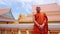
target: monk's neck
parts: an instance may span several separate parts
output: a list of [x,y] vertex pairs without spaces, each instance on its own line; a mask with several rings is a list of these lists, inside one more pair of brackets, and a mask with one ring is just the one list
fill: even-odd
[[36,14],[38,14],[42,13],[40,12],[38,13]]

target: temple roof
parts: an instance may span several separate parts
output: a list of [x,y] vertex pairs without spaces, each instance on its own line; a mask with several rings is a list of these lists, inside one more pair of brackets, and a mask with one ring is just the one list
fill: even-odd
[[0,21],[15,21],[14,17],[13,16],[10,8],[3,8],[1,9],[0,10]]

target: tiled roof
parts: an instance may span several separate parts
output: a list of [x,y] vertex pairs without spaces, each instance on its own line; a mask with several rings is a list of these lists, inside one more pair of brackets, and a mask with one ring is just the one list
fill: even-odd
[[3,16],[0,15],[0,21],[14,21],[14,19]]
[[20,19],[19,22],[33,22],[33,18],[31,17],[27,17]]
[[33,5],[32,7],[34,12],[37,6],[41,7],[41,11],[46,11],[44,12],[51,11],[60,11],[60,6],[56,3],[51,3],[53,4],[49,4],[37,5]]
[[[0,9],[0,21],[14,21],[15,20],[12,15],[10,16],[13,18],[7,17],[9,15],[5,16],[4,14],[8,14],[8,11],[9,12],[10,12],[10,8],[2,8],[4,9]],[[13,13],[9,13],[10,14],[12,14]]]
[[0,15],[4,14],[10,10],[10,8],[3,8],[1,9],[0,7]]

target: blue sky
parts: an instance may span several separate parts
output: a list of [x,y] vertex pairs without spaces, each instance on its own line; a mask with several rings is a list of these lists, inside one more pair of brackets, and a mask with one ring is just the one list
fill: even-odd
[[11,8],[12,13],[15,18],[16,19],[17,19],[19,14],[25,14],[25,15],[33,13],[32,12],[32,5],[39,4],[45,4],[54,3],[58,3],[60,6],[60,0],[0,0],[0,8]]

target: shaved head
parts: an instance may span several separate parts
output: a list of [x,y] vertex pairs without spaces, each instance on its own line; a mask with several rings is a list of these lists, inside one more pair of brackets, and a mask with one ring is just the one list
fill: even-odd
[[36,7],[36,12],[39,13],[40,13],[41,8],[40,7]]

